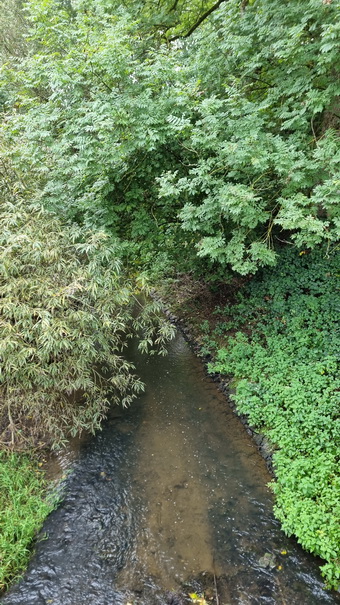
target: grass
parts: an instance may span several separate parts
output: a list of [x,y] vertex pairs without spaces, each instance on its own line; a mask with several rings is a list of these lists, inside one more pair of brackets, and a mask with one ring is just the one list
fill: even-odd
[[0,591],[4,591],[14,582],[18,580],[27,566],[32,550],[34,539],[44,520],[53,507],[52,499],[46,496],[46,482],[44,478],[44,474],[40,469],[38,460],[19,453],[0,452]]

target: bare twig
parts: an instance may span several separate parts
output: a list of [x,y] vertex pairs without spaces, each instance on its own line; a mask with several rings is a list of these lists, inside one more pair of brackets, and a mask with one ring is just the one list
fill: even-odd
[[9,402],[7,407],[8,409],[8,416],[9,422],[8,429],[10,430],[11,436],[11,445],[13,448],[15,441],[15,425],[12,418],[11,411],[10,403]]
[[216,605],[220,605],[219,597],[217,587],[217,582],[215,572],[214,574],[214,583],[215,593],[216,601]]

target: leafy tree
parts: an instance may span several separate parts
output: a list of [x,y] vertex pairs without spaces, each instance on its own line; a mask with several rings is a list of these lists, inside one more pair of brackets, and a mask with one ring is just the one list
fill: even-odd
[[171,43],[176,40],[185,39],[192,35],[211,14],[216,11],[225,0],[165,0],[158,2],[154,0],[145,0],[134,4],[135,11],[137,7],[140,14],[140,22],[143,28],[157,37]]
[[[144,42],[140,41],[138,26],[123,6],[113,17],[96,3],[90,4],[74,18],[54,3],[31,2],[32,35],[36,49],[34,56],[23,60],[17,72],[4,69],[7,78],[6,93],[11,96],[19,111],[13,113],[10,104],[5,123],[7,134],[17,145],[16,156],[19,168],[33,174],[40,186],[38,197],[49,207],[69,218],[93,226],[104,227],[125,240],[133,240],[137,247],[146,242],[153,251],[165,237],[171,242],[178,229],[178,220],[174,208],[157,199],[156,177],[164,168],[175,165],[177,144],[173,146],[167,120],[173,102],[168,84],[173,78],[176,60],[165,48],[157,54],[150,50],[148,58],[143,58]],[[184,110],[186,101],[183,97],[182,104]]]
[[[259,266],[276,263],[276,245],[282,241],[311,248],[327,240],[330,250],[339,235],[339,207],[336,202],[339,180],[338,126],[339,122],[338,97],[339,31],[337,18],[338,2],[261,0],[241,4],[235,0],[221,3],[186,37],[193,25],[216,5],[193,3],[191,13],[186,2],[159,4],[160,15],[177,14],[169,30],[159,25],[154,2],[108,4],[103,1],[68,5],[55,1],[31,0],[28,5],[34,55],[24,59],[16,70],[7,70],[6,90],[20,110],[7,118],[7,133],[13,133],[21,148],[18,161],[38,176],[44,203],[78,220],[104,226],[128,242],[131,250],[145,259],[164,249],[173,254],[176,247],[185,245],[191,262],[195,247],[200,257],[244,274],[255,272]],[[171,36],[180,38],[170,44]]]
[[332,247],[339,237],[339,141],[337,129],[339,125],[339,50],[338,3],[258,0],[246,6],[242,13],[237,2],[225,3],[188,47],[188,63],[197,86],[195,111],[174,112],[177,118],[172,120],[173,130],[181,145],[192,153],[186,176],[170,170],[161,178],[161,195],[168,200],[181,200],[183,208],[180,212],[183,227],[197,236],[198,254],[232,266],[239,273],[254,273],[259,266],[274,263],[276,259],[275,245],[282,241],[304,247],[313,247],[325,241]]
[[27,50],[27,43],[24,37],[27,27],[24,16],[21,0],[0,0],[0,62],[24,56]]

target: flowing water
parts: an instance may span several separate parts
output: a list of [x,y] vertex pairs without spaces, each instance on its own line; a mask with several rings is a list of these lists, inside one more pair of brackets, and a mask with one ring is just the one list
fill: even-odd
[[[272,514],[272,496],[266,484],[271,480],[264,463],[251,439],[227,405],[224,397],[204,374],[201,364],[193,355],[181,335],[169,345],[168,357],[146,357],[133,353],[138,372],[146,383],[146,392],[123,414],[111,416],[101,433],[83,445],[64,482],[64,497],[62,503],[48,518],[36,546],[36,551],[25,578],[3,598],[2,605],[157,605],[189,603],[188,593],[203,593],[207,602],[217,605],[249,604],[312,605],[340,603],[339,595],[324,590],[316,560],[302,551],[293,539],[286,538]],[[70,463],[69,457],[61,456],[60,461],[64,467]]]

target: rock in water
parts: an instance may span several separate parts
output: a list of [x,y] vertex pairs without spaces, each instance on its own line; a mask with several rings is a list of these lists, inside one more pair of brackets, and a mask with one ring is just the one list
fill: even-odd
[[275,567],[276,565],[276,558],[274,554],[270,553],[266,553],[259,559],[258,564],[263,568],[267,568],[271,569]]

